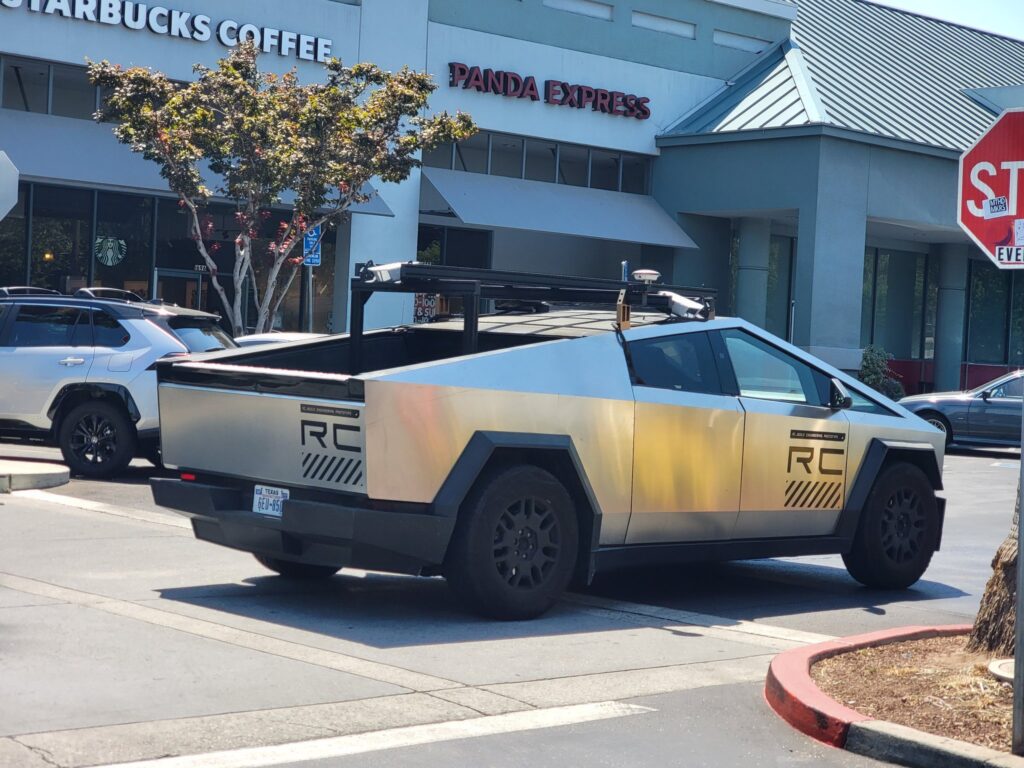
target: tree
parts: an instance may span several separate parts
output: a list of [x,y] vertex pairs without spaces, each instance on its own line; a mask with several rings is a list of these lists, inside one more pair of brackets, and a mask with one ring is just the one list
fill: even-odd
[[[366,187],[373,177],[388,182],[402,182],[419,163],[418,154],[445,142],[461,140],[477,131],[470,117],[462,113],[421,116],[436,86],[429,75],[404,68],[392,74],[368,62],[345,68],[336,58],[325,65],[326,82],[301,85],[294,70],[280,76],[259,72],[257,47],[243,42],[213,69],[196,65],[197,80],[181,85],[159,72],[137,67],[126,69],[108,62],[89,63],[90,80],[105,90],[106,98],[95,119],[113,122],[117,139],[159,166],[161,175],[189,214],[189,229],[236,336],[244,331],[245,283],[252,285],[257,309],[255,332],[267,331],[303,260],[303,235],[313,228],[335,226],[353,204],[367,201]],[[230,278],[235,293],[230,303],[214,257],[218,243],[207,243],[211,226],[203,211],[213,195],[234,202],[240,234],[236,237]],[[290,195],[291,211],[275,233],[268,248],[255,252],[252,245],[272,207],[279,204]],[[216,178],[213,190],[204,185],[200,165],[205,164]]]
[[880,347],[870,345],[864,350],[860,369],[858,375],[859,380],[891,399],[897,400],[903,397],[905,393],[899,381],[893,377],[888,362],[893,359],[893,356]]
[[998,549],[992,561],[993,573],[986,586],[967,646],[969,650],[989,653],[1002,657],[1013,657],[1015,648],[1016,588],[1018,549],[1017,543],[1020,509],[1019,497],[1020,489],[1018,485],[1018,495],[1010,531]]

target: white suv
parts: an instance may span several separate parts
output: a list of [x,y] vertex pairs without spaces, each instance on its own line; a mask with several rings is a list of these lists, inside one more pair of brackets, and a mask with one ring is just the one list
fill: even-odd
[[236,346],[218,324],[216,315],[170,305],[101,298],[88,289],[71,298],[41,289],[0,288],[0,439],[41,441],[59,446],[72,473],[95,478],[109,477],[123,471],[135,455],[159,464],[159,427],[155,362],[162,358]]

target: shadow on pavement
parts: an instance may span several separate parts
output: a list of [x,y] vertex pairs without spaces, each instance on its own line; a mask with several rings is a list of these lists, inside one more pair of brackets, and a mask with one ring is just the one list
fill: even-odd
[[[362,577],[342,573],[326,581],[301,583],[272,576],[258,576],[235,584],[221,584],[161,590],[161,598],[251,619],[265,621],[379,648],[548,636],[629,629],[637,620],[563,601],[541,619],[525,622],[495,622],[464,614],[441,578],[422,578],[372,573]],[[868,590],[852,580],[843,569],[810,563],[781,560],[649,568],[604,574],[582,594],[720,616],[726,620],[754,620],[826,610],[860,609],[871,615],[885,615],[890,603],[924,602],[964,596],[964,592],[936,582],[922,581],[909,590],[893,591]],[[664,623],[653,617],[652,626]]]

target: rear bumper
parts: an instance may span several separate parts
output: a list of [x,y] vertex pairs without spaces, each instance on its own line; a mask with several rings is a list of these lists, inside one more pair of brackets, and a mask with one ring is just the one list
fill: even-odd
[[285,502],[281,518],[251,512],[252,492],[233,487],[169,479],[151,479],[151,486],[155,502],[190,518],[196,538],[240,550],[308,564],[353,567],[399,573],[419,574],[427,567],[442,564],[455,523],[453,518],[424,513],[385,511],[360,506],[291,499]]

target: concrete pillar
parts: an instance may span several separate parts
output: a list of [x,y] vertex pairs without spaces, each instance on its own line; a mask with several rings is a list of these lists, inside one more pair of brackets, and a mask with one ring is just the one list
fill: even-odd
[[961,390],[961,364],[963,359],[965,326],[966,298],[970,246],[958,244],[943,244],[937,250],[939,261],[939,279],[934,360],[935,391]]
[[824,140],[821,145],[820,166],[816,196],[800,207],[794,286],[795,313],[793,338],[795,343],[838,368],[849,371],[859,368],[861,355],[860,332],[867,211],[868,170],[868,147],[847,142]]
[[[386,70],[396,71],[406,64],[418,71],[426,70],[426,40],[428,0],[370,0],[361,4],[359,61],[371,61]],[[416,168],[405,182],[396,184],[373,181],[377,191],[394,213],[394,218],[374,215],[354,214],[351,221],[350,260],[351,265],[372,260],[378,264],[415,259],[418,233],[421,171]],[[411,322],[413,311],[413,296],[404,294],[376,294],[366,305],[365,328],[376,328]]]
[[738,221],[738,255],[735,291],[736,301],[735,311],[737,315],[760,327],[765,327],[767,319],[767,298],[771,221],[766,219],[743,218]]

